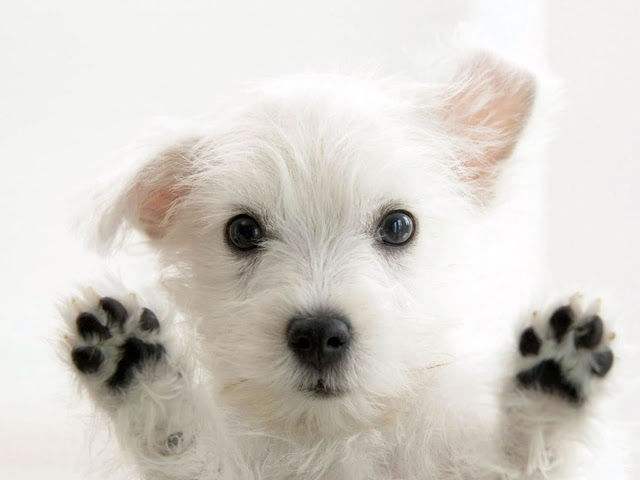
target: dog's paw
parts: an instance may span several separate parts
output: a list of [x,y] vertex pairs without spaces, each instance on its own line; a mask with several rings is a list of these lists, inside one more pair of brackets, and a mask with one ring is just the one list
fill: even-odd
[[519,342],[520,363],[519,372],[516,377],[518,385],[525,389],[531,389],[554,395],[574,404],[582,404],[589,396],[593,380],[606,376],[613,366],[614,356],[609,344],[614,335],[609,333],[600,315],[600,301],[596,302],[584,313],[580,307],[581,295],[575,295],[568,304],[555,309],[541,326],[531,326],[522,332]]
[[70,331],[65,337],[66,342],[70,347],[70,359],[83,383],[91,390],[98,391],[102,395],[121,395],[142,379],[154,375],[158,366],[164,362],[167,351],[160,338],[161,324],[153,311],[138,304],[134,295],[129,295],[120,300],[109,296],[101,297],[91,291],[82,298],[73,299],[68,309]]

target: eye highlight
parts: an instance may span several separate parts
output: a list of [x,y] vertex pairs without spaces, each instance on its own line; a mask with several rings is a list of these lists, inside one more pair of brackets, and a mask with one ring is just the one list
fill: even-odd
[[240,250],[245,251],[251,250],[257,248],[260,242],[264,241],[264,234],[262,229],[255,219],[248,215],[239,215],[229,220],[227,227],[227,235],[229,243],[234,247]]
[[407,244],[413,236],[415,230],[413,217],[408,212],[400,210],[396,210],[385,215],[380,222],[376,231],[375,237],[377,241],[383,244],[395,247],[401,246]]

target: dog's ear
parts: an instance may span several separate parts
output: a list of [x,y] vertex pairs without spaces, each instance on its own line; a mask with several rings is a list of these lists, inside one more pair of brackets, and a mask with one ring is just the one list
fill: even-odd
[[491,54],[483,52],[476,52],[461,61],[453,76],[453,81],[448,82],[440,99],[440,109],[446,130],[454,135],[461,147],[457,154],[459,158],[456,167],[461,178],[467,182],[472,183],[475,189],[485,195],[492,187],[500,165],[511,156],[526,125],[532,111],[536,94],[536,82],[532,74]]
[[196,168],[196,161],[200,137],[192,136],[176,139],[146,155],[142,165],[125,174],[123,183],[123,175],[118,175],[120,186],[111,182],[107,192],[100,201],[108,206],[99,221],[98,230],[99,244],[110,245],[118,233],[132,227],[146,234],[150,239],[155,240],[162,238],[170,228],[180,208],[182,200],[189,194],[191,178]]

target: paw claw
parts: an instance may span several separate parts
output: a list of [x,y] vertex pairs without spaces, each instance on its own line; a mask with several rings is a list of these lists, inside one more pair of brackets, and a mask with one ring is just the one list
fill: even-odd
[[75,298],[71,298],[71,304],[73,308],[74,311],[78,314],[82,313],[82,308],[79,304],[78,300]]
[[100,296],[99,295],[93,287],[89,286],[87,289],[87,293],[90,294],[97,302],[100,298]]
[[590,308],[591,312],[595,315],[597,315],[600,313],[602,306],[602,299],[598,297],[593,303]]
[[572,307],[576,308],[580,306],[584,298],[584,296],[582,292],[576,291],[571,297],[569,301],[569,305]]

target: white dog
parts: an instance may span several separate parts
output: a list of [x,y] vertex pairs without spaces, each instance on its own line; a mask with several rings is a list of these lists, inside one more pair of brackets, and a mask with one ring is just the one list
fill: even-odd
[[66,305],[65,357],[94,402],[111,417],[123,451],[130,456],[144,478],[182,480],[195,479],[462,480],[602,478],[602,471],[615,476],[605,462],[606,446],[584,447],[593,436],[591,421],[615,358],[609,345],[613,335],[601,319],[598,301],[587,305],[578,295],[535,308],[522,303],[523,256],[511,243],[522,227],[509,195],[517,195],[528,164],[536,163],[536,81],[532,75],[487,53],[476,52],[439,66],[430,80],[417,82],[323,75],[297,76],[274,82],[247,94],[246,105],[158,150],[124,182],[101,222],[101,236],[108,241],[129,226],[144,233],[160,259],[163,295],[146,296],[112,281],[83,291]]

